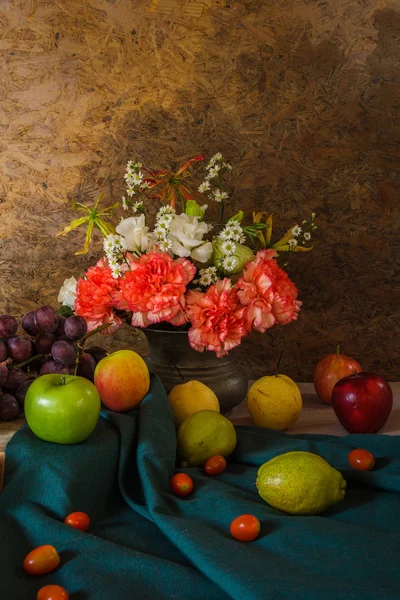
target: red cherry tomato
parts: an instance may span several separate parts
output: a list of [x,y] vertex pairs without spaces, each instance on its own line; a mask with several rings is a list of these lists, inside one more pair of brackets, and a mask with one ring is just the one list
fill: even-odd
[[367,471],[373,469],[375,463],[375,459],[373,455],[367,450],[358,448],[351,451],[348,456],[348,461],[351,467],[358,470],[362,470]]
[[69,596],[66,590],[60,586],[56,585],[46,585],[39,590],[37,596],[37,600],[69,600]]
[[179,496],[184,497],[188,495],[192,492],[193,488],[193,482],[192,478],[184,473],[177,473],[171,478],[170,483],[173,492]]
[[90,522],[89,516],[83,512],[74,512],[65,517],[64,523],[73,527],[74,528],[84,532],[89,528]]
[[204,469],[207,474],[212,475],[218,474],[224,471],[226,467],[226,461],[224,457],[220,455],[216,455],[209,458],[205,464]]
[[42,545],[31,551],[25,558],[23,563],[23,567],[26,572],[32,575],[43,575],[48,573],[57,568],[60,562],[60,558],[54,546],[50,545]]
[[260,522],[256,516],[248,514],[244,514],[239,516],[233,520],[230,526],[230,531],[232,536],[237,540],[246,542],[251,541],[257,538],[260,532]]

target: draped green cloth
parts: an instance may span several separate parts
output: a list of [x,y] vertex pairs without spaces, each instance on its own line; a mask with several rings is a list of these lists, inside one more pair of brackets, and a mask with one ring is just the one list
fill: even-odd
[[[195,489],[191,496],[181,499],[170,492],[169,480],[175,470],[176,440],[175,429],[165,393],[157,377],[152,376],[151,390],[137,410],[122,415],[103,410],[96,430],[83,444],[63,446],[40,441],[25,425],[7,445],[4,489],[0,495],[0,600],[35,600],[37,591],[43,585],[56,582],[66,588],[72,600],[162,600],[166,599],[221,600],[231,598],[242,600],[391,600],[400,598],[400,438],[378,435],[350,435],[343,438],[319,435],[292,435],[246,426],[237,427],[238,443],[225,471],[217,476],[207,476],[200,467],[185,469],[194,479]],[[347,495],[343,501],[320,516],[290,516],[270,507],[258,496],[255,481],[258,467],[275,455],[294,450],[306,450],[320,455],[341,472],[348,483]],[[22,569],[23,559],[30,550],[42,544],[54,544],[62,561],[56,572],[40,577],[29,576]],[[249,543],[237,542],[229,534],[229,525],[236,516],[246,513],[255,514],[262,521],[259,539]],[[347,454],[354,447],[368,448],[376,456],[376,468],[370,472],[353,471],[347,464]],[[88,512],[92,524],[86,534],[63,524],[65,516],[74,511]]]

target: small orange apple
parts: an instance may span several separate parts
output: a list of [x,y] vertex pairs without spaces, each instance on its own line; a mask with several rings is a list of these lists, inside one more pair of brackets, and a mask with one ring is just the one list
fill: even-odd
[[338,345],[336,354],[330,354],[325,356],[319,360],[314,370],[313,381],[316,392],[318,396],[325,404],[332,404],[332,391],[336,383],[341,379],[355,373],[361,372],[361,366],[356,360],[348,356],[339,353],[339,347]]
[[102,401],[105,406],[111,410],[118,412],[124,412],[135,408],[141,401],[148,392],[150,385],[150,376],[148,368],[144,360],[136,353],[130,350],[119,350],[105,357],[97,364],[94,375],[94,383],[100,395]]

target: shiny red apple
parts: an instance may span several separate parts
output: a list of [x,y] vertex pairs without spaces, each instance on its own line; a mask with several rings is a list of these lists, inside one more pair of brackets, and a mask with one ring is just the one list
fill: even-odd
[[393,395],[392,390],[388,382],[378,374],[367,372],[362,372],[342,378],[337,382],[333,389],[332,396],[332,407],[342,426],[350,433],[376,433],[384,426],[391,412],[393,404]]
[[316,392],[319,398],[326,404],[331,404],[332,390],[337,382],[344,377],[362,371],[360,364],[354,359],[348,356],[339,353],[339,345],[335,354],[330,354],[325,356],[319,360],[314,370],[313,381]]

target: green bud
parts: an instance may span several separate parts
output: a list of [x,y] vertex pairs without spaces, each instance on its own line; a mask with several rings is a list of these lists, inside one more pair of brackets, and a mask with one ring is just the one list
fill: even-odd
[[205,210],[206,209],[201,206],[194,200],[187,200],[186,205],[185,214],[189,216],[194,216],[198,217],[202,219],[204,215]]
[[239,223],[241,223],[244,217],[244,212],[242,211],[238,211],[236,214],[229,218],[228,222],[236,221]]
[[[232,256],[235,264],[234,268],[229,274],[236,274],[241,272],[249,261],[253,258],[253,253],[251,249],[247,246],[240,244],[236,243],[236,247],[235,251]],[[214,257],[214,265],[219,269],[223,269],[223,261],[226,255],[224,253],[222,248],[225,241],[217,239],[213,241]]]

